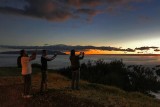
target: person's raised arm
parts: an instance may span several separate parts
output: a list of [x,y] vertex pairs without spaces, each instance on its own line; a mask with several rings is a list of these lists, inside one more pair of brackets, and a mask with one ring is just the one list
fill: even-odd
[[52,60],[56,58],[57,54],[53,54],[55,55],[52,57]]
[[51,58],[46,57],[44,58],[48,61],[54,60],[56,58],[57,54],[54,54]]
[[30,57],[30,61],[33,60],[35,60],[36,59],[37,51],[38,50],[34,51],[33,51],[31,56]]
[[[84,57],[84,52],[80,52],[79,59],[83,59]],[[80,57],[80,55],[81,55],[81,56]]]

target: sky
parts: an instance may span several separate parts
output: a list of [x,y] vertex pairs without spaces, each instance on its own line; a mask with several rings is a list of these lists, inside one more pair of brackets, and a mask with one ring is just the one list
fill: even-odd
[[[160,14],[160,0],[0,0],[0,47],[4,48],[10,46],[10,48],[17,46],[52,46],[57,48],[57,45],[60,45],[64,48],[69,47],[71,48],[64,49],[64,51],[70,51],[68,49],[74,48],[79,50],[88,51],[88,53],[103,54],[131,53],[153,53],[160,54]],[[93,46],[92,48],[88,48],[88,46]],[[84,47],[79,49],[78,46]],[[63,49],[58,49],[62,51]]]

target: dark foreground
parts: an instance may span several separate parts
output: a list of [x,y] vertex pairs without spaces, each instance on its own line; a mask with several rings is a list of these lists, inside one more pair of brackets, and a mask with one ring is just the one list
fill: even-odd
[[39,69],[33,69],[32,82],[32,90],[33,98],[27,99],[22,98],[23,83],[22,78],[20,72],[20,70],[16,68],[12,68],[6,67],[4,68],[0,68],[0,107],[160,107],[160,100],[145,95],[137,92],[127,92],[122,90],[118,88],[105,85],[96,84],[81,80],[80,83],[80,90],[74,90],[74,91],[69,88],[71,80],[59,74],[58,74],[52,70],[49,70],[48,79],[48,85],[49,91],[45,93],[42,96],[39,92],[41,74],[39,73]]
[[37,92],[39,90],[35,90],[32,92],[36,93],[33,95],[33,98],[26,99],[22,98],[22,85],[18,85],[0,86],[0,93],[1,91],[0,102],[1,102],[0,105],[2,107],[35,107],[103,107],[103,106],[97,103],[87,100],[81,99],[68,95],[65,94],[65,93],[54,90],[50,90],[42,95]]

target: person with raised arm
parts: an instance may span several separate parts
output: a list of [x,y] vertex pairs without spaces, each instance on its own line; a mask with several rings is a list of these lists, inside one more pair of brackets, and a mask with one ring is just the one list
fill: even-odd
[[47,55],[47,50],[42,50],[41,63],[41,81],[40,92],[43,93],[45,91],[47,91],[47,72],[48,66],[47,62],[50,61],[54,60],[56,58],[57,54],[55,54],[51,57],[49,58]]
[[24,98],[30,98],[33,96],[30,94],[31,86],[31,76],[32,70],[31,61],[36,59],[36,57],[37,51],[34,51],[31,56],[28,56],[27,52],[24,50],[20,51],[22,52],[21,62],[22,68],[22,74],[24,82],[24,86],[23,95]]
[[79,55],[75,55],[75,50],[71,50],[70,57],[71,67],[72,73],[72,77],[71,88],[74,90],[75,89],[79,90],[79,86],[80,74],[80,60],[84,58],[84,52],[80,52],[80,54]]

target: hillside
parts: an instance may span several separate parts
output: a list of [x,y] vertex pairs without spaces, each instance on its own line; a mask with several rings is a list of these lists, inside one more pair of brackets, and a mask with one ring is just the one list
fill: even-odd
[[17,107],[31,107],[33,106],[38,107],[36,106],[43,107],[160,107],[160,101],[151,97],[135,92],[133,92],[129,93],[114,87],[107,86],[96,84],[91,83],[81,80],[80,84],[82,88],[78,91],[72,91],[70,88],[70,80],[67,78],[63,76],[58,74],[54,71],[53,70],[49,70],[48,81],[49,79],[49,91],[42,95],[39,94],[40,80],[40,70],[36,68],[33,69],[32,82],[32,88],[34,97],[30,99],[23,99],[21,95],[23,89],[22,82],[22,78],[20,74],[20,69],[11,67],[13,68],[6,67],[8,68],[1,67],[0,70],[0,93],[1,91],[0,103],[1,107],[10,107],[8,106]]

